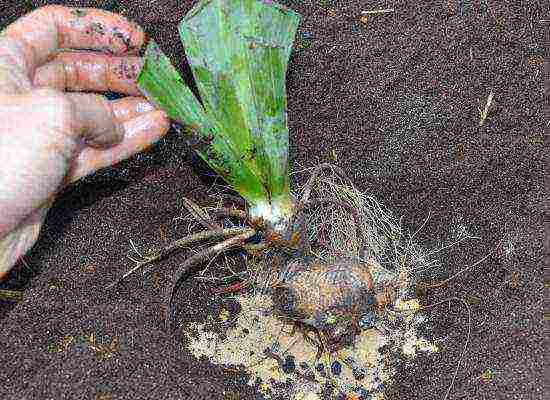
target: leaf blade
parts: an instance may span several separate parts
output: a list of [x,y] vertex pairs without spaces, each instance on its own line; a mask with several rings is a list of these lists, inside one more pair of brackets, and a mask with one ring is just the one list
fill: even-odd
[[284,203],[290,203],[290,195],[288,167],[288,137],[285,76],[293,40],[299,23],[299,14],[275,3],[252,0],[206,0],[198,4],[179,25],[180,36],[186,48],[187,56],[208,115],[219,124],[221,132],[234,146],[262,182],[268,193],[268,202],[275,198],[282,198]]
[[213,123],[191,91],[184,83],[180,75],[154,41],[150,41],[145,53],[145,63],[138,77],[138,86],[143,93],[152,103],[166,111],[170,118],[184,126],[183,132],[191,147],[219,174],[238,192],[248,201],[252,204],[259,202],[266,198],[267,194],[261,182],[251,169],[245,164],[239,155],[223,135],[218,134],[219,128]]

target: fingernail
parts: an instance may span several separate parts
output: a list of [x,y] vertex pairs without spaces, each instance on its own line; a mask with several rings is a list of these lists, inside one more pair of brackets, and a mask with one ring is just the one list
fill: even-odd
[[151,103],[145,100],[141,101],[136,105],[136,112],[140,113],[144,113],[149,112],[154,110],[155,108]]

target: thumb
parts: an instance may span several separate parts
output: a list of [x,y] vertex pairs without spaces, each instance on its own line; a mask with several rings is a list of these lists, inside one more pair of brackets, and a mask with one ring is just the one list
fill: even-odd
[[80,136],[90,147],[109,147],[121,142],[124,137],[124,126],[116,119],[112,104],[104,96],[95,94],[81,93],[66,93],[65,96],[70,102],[73,114],[71,130],[71,133]]
[[41,89],[20,95],[0,96],[0,237],[12,230],[60,188],[74,158],[78,153],[82,142],[95,147],[109,146],[119,142],[124,136],[121,124],[116,119],[110,103],[105,97],[93,94],[75,93],[65,94],[54,90]]

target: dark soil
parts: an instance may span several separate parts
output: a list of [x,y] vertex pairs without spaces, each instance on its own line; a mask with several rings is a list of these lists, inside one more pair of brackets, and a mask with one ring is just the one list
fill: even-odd
[[[451,297],[467,298],[471,305],[473,322],[471,342],[458,375],[451,399],[543,399],[543,357],[548,315],[543,309],[543,289],[549,286],[542,273],[549,256],[550,203],[545,184],[544,162],[548,160],[547,120],[542,107],[548,104],[548,25],[538,21],[550,18],[542,2],[481,1],[295,1],[283,2],[303,15],[287,76],[292,166],[296,170],[335,158],[360,188],[378,197],[414,231],[431,215],[419,237],[429,249],[452,238],[460,228],[480,237],[441,254],[446,273],[451,274],[487,254],[504,238],[501,248],[485,262],[453,281],[448,288],[428,291],[427,304]],[[160,308],[161,289],[155,283],[153,271],[159,271],[161,287],[185,255],[169,258],[144,275],[135,276],[116,292],[104,288],[132,265],[126,258],[130,238],[141,248],[163,244],[158,226],[166,225],[169,239],[181,237],[185,232],[171,221],[181,213],[181,196],[203,199],[207,180],[193,165],[189,149],[174,130],[146,152],[80,181],[62,192],[49,214],[38,243],[0,288],[24,289],[24,301],[18,304],[0,303],[0,378],[3,399],[253,399],[258,396],[241,377],[186,354],[180,339],[164,334]],[[467,315],[459,303],[434,308],[430,313],[434,337],[447,337],[441,353],[422,357],[401,371],[390,399],[443,399],[467,334]],[[182,71],[187,67],[175,26],[195,1],[135,1],[64,2],[73,5],[101,7],[121,12],[144,26]],[[210,287],[191,280],[176,300],[191,319],[205,314],[215,301]],[[12,1],[0,13],[0,28],[39,5],[52,2]],[[495,106],[484,125],[479,127],[479,111],[493,90]],[[366,25],[359,21],[361,10],[394,7],[392,14],[370,17]],[[95,331],[97,350],[89,347],[89,335]]]

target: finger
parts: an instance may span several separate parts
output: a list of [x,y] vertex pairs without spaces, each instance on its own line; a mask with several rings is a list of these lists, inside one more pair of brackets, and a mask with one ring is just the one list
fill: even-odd
[[65,96],[72,104],[73,115],[71,123],[70,132],[79,136],[85,141],[87,145],[95,147],[105,147],[113,145],[121,141],[124,135],[124,129],[121,123],[117,122],[113,111],[112,104],[103,96],[94,94],[76,93],[66,93]]
[[116,120],[117,122],[122,123],[130,120],[142,114],[155,110],[154,106],[149,103],[145,98],[139,97],[131,97],[129,96],[124,98],[110,101],[110,104]]
[[80,121],[80,126],[73,128],[77,131],[82,131],[81,135],[85,140],[87,145],[100,148],[104,148],[120,142],[125,134],[125,130],[123,123],[155,109],[145,98],[139,97],[127,97],[120,99],[109,101],[101,95],[83,95],[81,96],[74,96],[72,101],[77,102],[79,111],[75,118]]
[[127,56],[123,57],[91,52],[62,52],[49,62],[37,69],[34,76],[34,86],[52,87],[62,91],[68,90],[79,91],[111,91],[133,95],[140,95],[136,80],[143,63],[143,59],[136,56]]
[[48,60],[53,53],[60,48],[81,49],[90,49],[103,51],[118,55],[136,54],[142,46],[145,40],[145,35],[142,29],[122,16],[107,11],[91,8],[73,8],[57,5],[49,5],[40,8],[20,18],[6,28],[3,32],[7,39],[12,41],[12,47],[19,47],[20,56],[24,58],[28,76],[32,76],[35,69]]
[[68,182],[72,182],[92,173],[102,168],[112,165],[129,157],[143,150],[155,142],[167,132],[170,126],[169,119],[164,111],[155,110],[139,116],[124,123],[125,135],[122,142],[108,149],[101,150],[89,147],[83,149],[79,155],[75,159],[68,177]]

